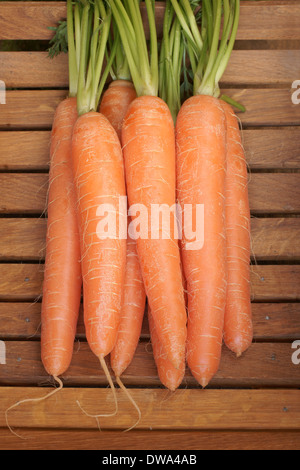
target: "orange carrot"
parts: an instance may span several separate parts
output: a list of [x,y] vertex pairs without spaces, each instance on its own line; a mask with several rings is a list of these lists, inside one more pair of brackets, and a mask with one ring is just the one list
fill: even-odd
[[[187,204],[192,204],[192,220],[196,221],[196,205],[201,203],[204,207],[204,245],[194,249],[186,231],[183,232],[182,255],[188,293],[188,324],[187,357],[188,364],[193,374],[204,388],[217,371],[220,362],[226,297],[226,265],[225,210],[226,140],[225,115],[219,100],[209,96],[196,96],[187,100],[183,105],[178,115],[176,127],[177,153],[177,184],[178,200],[182,208]],[[188,216],[183,209],[184,224]]]
[[135,240],[128,238],[127,243],[126,269],[124,285],[123,287],[124,291],[122,305],[120,322],[115,346],[111,353],[111,365],[116,377],[120,377],[130,364],[133,358],[140,337],[145,308],[146,296],[138,257],[137,253]]
[[124,5],[120,0],[111,0],[110,4],[128,62],[131,75],[138,97],[131,103],[122,128],[122,142],[125,165],[127,192],[133,227],[138,233],[138,222],[142,217],[140,236],[137,236],[137,248],[146,292],[160,341],[174,367],[179,368],[185,356],[186,330],[186,314],[181,272],[179,247],[174,230],[165,231],[164,223],[157,221],[154,235],[149,223],[153,206],[163,206],[170,211],[170,226],[174,228],[176,217],[172,209],[176,201],[175,136],[174,124],[170,110],[164,101],[158,97],[158,48],[153,1],[145,0],[150,34],[150,45],[148,49],[144,31],[143,22],[138,2],[128,2]]
[[[115,346],[110,355],[112,369],[117,378],[119,378],[132,361],[140,336],[145,307],[146,297],[139,261],[136,248],[136,241],[128,236],[127,243],[126,268],[122,306],[120,322]],[[136,93],[133,84],[128,80],[122,80],[118,79],[112,81],[108,88],[103,95],[100,106],[100,112],[107,117],[121,139],[121,131],[124,119],[130,104],[136,97]]]
[[[124,122],[122,132],[122,138],[129,205],[142,204],[150,215],[152,204],[163,205],[170,208],[175,204],[175,140],[173,119],[167,106],[160,98],[149,96],[141,96],[132,103]],[[186,327],[186,316],[180,262],[180,255],[178,243],[172,234],[164,239],[163,227],[160,222],[158,229],[158,239],[151,239],[150,227],[144,238],[137,238],[137,246],[146,292],[156,326],[158,336],[170,359],[175,367],[179,367],[185,355]],[[173,228],[175,215],[171,213],[171,225]]]
[[239,356],[250,347],[253,337],[250,289],[250,215],[248,191],[248,183],[247,166],[241,139],[241,135],[236,115],[230,105],[221,101],[226,116],[227,130],[227,161],[226,190],[225,194],[226,202],[226,226],[227,248],[228,278],[227,299],[225,315],[224,338],[226,345]]
[[113,80],[110,84],[107,90],[105,91],[101,100],[100,107],[99,111],[108,119],[116,131],[120,140],[121,140],[121,131],[123,122],[129,106],[132,101],[136,98],[136,93],[133,85],[130,81],[126,80]]
[[77,118],[76,98],[69,98],[61,102],[56,111],[52,129],[50,153],[51,157],[49,183],[47,238],[42,310],[41,351],[43,364],[50,375],[57,376],[63,374],[69,367],[72,356],[81,296],[81,287],[80,250],[75,201],[75,191],[73,183],[71,160],[71,144],[72,130]]
[[149,307],[148,309],[148,321],[149,325],[152,348],[155,361],[159,377],[162,384],[171,391],[175,391],[180,385],[184,377],[185,371],[185,361],[182,361],[179,368],[175,368],[169,359],[158,337],[154,320]]
[[[80,116],[74,127],[72,140],[73,168],[78,205],[79,224],[81,239],[81,258],[83,281],[84,311],[84,317],[87,339],[92,350],[98,358],[103,357],[110,353],[115,344],[121,309],[125,271],[126,249],[126,240],[118,237],[120,220],[125,214],[120,214],[120,197],[126,197],[122,153],[120,143],[116,133],[109,122],[104,116],[97,112],[91,111]],[[101,220],[98,210],[105,203],[116,218],[116,233],[109,238],[104,237],[99,231],[99,224]]]

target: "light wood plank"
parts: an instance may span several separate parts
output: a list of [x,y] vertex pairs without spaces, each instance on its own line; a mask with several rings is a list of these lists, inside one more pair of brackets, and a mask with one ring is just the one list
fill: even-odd
[[[242,130],[243,143],[249,168],[254,170],[271,169],[300,169],[300,128],[293,128],[279,127],[276,129],[258,129]],[[50,131],[1,131],[0,136],[0,171],[7,170],[13,171],[16,170],[48,170],[49,166],[49,155],[50,135]]]
[[[241,18],[237,38],[241,40],[291,40],[300,39],[299,27],[300,17],[300,7],[297,0],[283,0],[279,1],[241,1]],[[49,27],[57,26],[58,21],[66,17],[66,7],[65,2],[18,2],[18,14],[16,14],[16,7],[15,2],[1,2],[0,23],[0,39],[14,39],[49,40],[53,34]],[[164,13],[164,2],[157,2],[156,12],[158,37],[161,37],[162,31],[162,20]],[[145,10],[142,4],[143,15],[145,16]],[[272,9],[272,15],[270,18],[270,9]],[[145,20],[145,26],[148,32],[147,24]]]
[[[247,430],[251,429],[258,430],[268,429],[287,430],[300,430],[300,390],[179,390],[168,396],[165,390],[153,389],[135,389],[130,391],[133,398],[139,405],[142,417],[136,429],[157,430],[161,429],[185,430],[208,429]],[[79,409],[77,401],[90,413],[106,413],[114,411],[114,401],[111,391],[107,389],[66,388],[54,396],[40,403],[26,403],[12,410],[8,416],[10,425],[20,428],[32,428],[97,429],[97,423],[95,419],[87,416]],[[7,427],[4,410],[25,398],[36,398],[47,395],[53,388],[42,389],[37,387],[27,388],[1,387],[0,392],[0,427]],[[119,414],[115,417],[101,419],[101,429],[127,429],[137,421],[136,412],[123,392],[118,390]]]
[[[263,265],[261,266],[251,266],[252,301],[269,302],[300,301],[300,265]],[[0,266],[0,302],[13,301],[35,301],[41,298],[42,292],[43,271],[44,267],[38,264],[10,264],[2,263]]]
[[[300,51],[296,50],[237,50],[232,53],[230,61],[220,85],[226,84],[232,86],[251,86],[255,85],[260,86],[269,86],[280,85],[290,86],[300,72]],[[0,52],[1,78],[5,83],[7,88],[13,87],[18,88],[61,88],[63,87],[68,88],[68,58],[66,54],[62,54],[52,59],[49,58],[47,52],[23,52]]]

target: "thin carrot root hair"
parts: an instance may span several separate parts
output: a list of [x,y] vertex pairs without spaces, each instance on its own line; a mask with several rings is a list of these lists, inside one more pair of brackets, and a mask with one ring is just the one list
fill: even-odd
[[21,400],[6,409],[5,414],[5,418],[8,429],[10,430],[12,434],[21,439],[26,440],[27,438],[22,436],[15,432],[9,423],[8,418],[8,413],[15,408],[25,403],[31,403],[35,402],[35,403],[43,401],[49,398],[63,389],[63,381],[56,376],[53,376],[54,380],[60,385],[52,391],[50,392],[46,395],[42,397],[34,398],[30,398]]
[[127,432],[138,426],[139,423],[141,419],[142,415],[141,416],[141,411],[139,407],[133,398],[129,391],[125,386],[121,380],[122,379],[118,376],[116,376],[116,381],[119,386],[124,392],[137,411],[138,413],[138,419],[135,424],[130,427],[129,428],[124,430],[123,432]]
[[99,359],[101,365],[109,384],[112,391],[115,404],[115,411],[111,413],[103,414],[96,414],[94,415],[89,413],[85,411],[78,400],[76,402],[79,407],[84,414],[89,417],[94,418],[97,420],[99,430],[101,429],[99,423],[98,418],[112,417],[117,415],[118,411],[118,403],[115,386],[111,377],[109,370],[105,361],[104,356],[100,356]]

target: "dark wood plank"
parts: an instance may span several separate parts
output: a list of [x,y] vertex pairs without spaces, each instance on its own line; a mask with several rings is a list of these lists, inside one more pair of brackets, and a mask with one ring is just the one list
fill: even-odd
[[[132,389],[131,394],[140,407],[142,417],[136,429],[150,430],[213,430],[300,430],[300,390],[179,390],[172,394],[167,394],[165,390],[153,389]],[[96,420],[85,415],[78,406],[78,401],[89,414],[114,412],[115,407],[114,400],[109,389],[66,388],[47,400],[37,403],[26,403],[10,411],[8,415],[9,423],[12,427],[49,429],[53,428],[76,429],[97,429],[98,425]],[[31,388],[1,387],[0,392],[0,427],[7,427],[4,410],[25,398],[36,398],[44,396],[54,388],[41,389],[37,387]],[[117,395],[119,406],[119,411],[117,417],[101,418],[101,429],[116,429],[123,430],[135,424],[137,419],[136,412],[124,393],[118,390]]]
[[[300,169],[300,150],[299,146],[300,136],[300,128],[291,128],[279,127],[275,129],[251,129],[242,131],[242,135],[247,161],[250,169],[258,170],[267,169]],[[50,131],[1,131],[0,136],[0,170],[8,170],[12,171],[17,170],[47,170],[49,167],[49,155]]]
[[13,434],[6,428],[0,428],[0,450],[101,450],[105,451],[110,450],[152,451],[169,450],[199,451],[206,450],[300,450],[300,431],[196,431],[156,431],[152,430],[138,431],[133,430],[128,433],[121,433],[117,431],[102,431],[99,437],[99,430],[45,430],[27,429],[19,432],[26,439],[21,439]]
[[[223,346],[220,368],[209,384],[207,388],[221,387],[242,388],[257,387],[279,387],[300,388],[300,367],[292,362],[293,351],[290,343],[258,343],[254,342],[241,358],[237,359],[235,355]],[[40,355],[40,343],[36,341],[6,341],[6,364],[1,365],[0,385],[36,385],[44,383],[49,379],[48,375],[43,366]],[[76,342],[74,346],[74,353],[72,362],[67,372],[63,374],[62,378],[66,386],[104,386],[108,383],[106,377],[99,364],[98,358],[94,355],[86,342]],[[154,360],[150,343],[147,341],[139,343],[132,361],[122,376],[123,384],[133,387],[139,386],[148,387],[155,387],[161,385]],[[191,387],[199,387],[187,366],[185,377],[181,385],[182,388]],[[109,357],[106,362],[109,366]]]
[[[284,0],[276,1],[242,1],[241,8],[241,16],[239,29],[237,38],[241,40],[257,40],[300,39],[299,27],[300,15],[300,7],[297,0]],[[54,33],[47,28],[56,25],[58,21],[66,17],[66,9],[65,2],[18,2],[18,13],[16,16],[16,7],[15,2],[1,2],[0,25],[0,39],[31,39],[35,40],[39,39],[47,40],[51,38]],[[164,13],[164,2],[157,2],[156,11],[158,35],[161,36],[162,32],[162,20]],[[270,18],[270,9],[272,9],[272,15]]]
[[[285,174],[275,173],[263,173],[261,174],[251,174],[249,184],[249,189],[250,207],[253,214],[294,214],[300,212],[300,173]],[[0,173],[0,186],[2,190],[0,194],[0,213],[38,214],[44,212],[46,208],[46,202],[48,182],[48,174],[38,174]]]
[[[239,86],[271,86],[280,85],[290,86],[298,75],[300,58],[300,51],[296,50],[238,50],[233,52],[228,66],[221,82],[222,85]],[[50,59],[47,52],[23,52],[0,52],[1,78],[6,84],[7,88],[13,87],[18,88],[58,88],[63,87],[68,88],[68,58],[66,54],[59,55],[53,59]]]
[[[291,342],[299,339],[300,325],[300,303],[252,303],[252,309],[254,332],[254,341]],[[0,325],[1,323],[0,336],[0,340],[29,340],[27,339],[39,340],[41,331],[41,303],[19,302],[0,302]],[[82,305],[79,316],[76,338],[81,341],[86,339],[83,318]],[[149,330],[147,318],[146,311],[140,339],[149,340]]]

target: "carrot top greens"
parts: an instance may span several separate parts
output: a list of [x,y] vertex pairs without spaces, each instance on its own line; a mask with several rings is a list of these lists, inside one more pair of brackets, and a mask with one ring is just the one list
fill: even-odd
[[170,0],[176,13],[178,19],[187,42],[187,50],[193,77],[193,95],[210,95],[224,100],[235,106],[241,110],[246,111],[244,107],[227,96],[221,94],[219,84],[228,64],[235,42],[238,28],[240,13],[240,0],[202,0],[200,27],[198,27],[195,11],[192,6],[193,2],[186,0]]
[[145,34],[139,0],[110,0],[110,4],[112,12],[122,43],[127,60],[131,76],[138,96],[147,95],[158,96],[158,45],[155,20],[155,15],[154,8],[156,3],[152,0],[145,0],[150,33],[149,47]]

